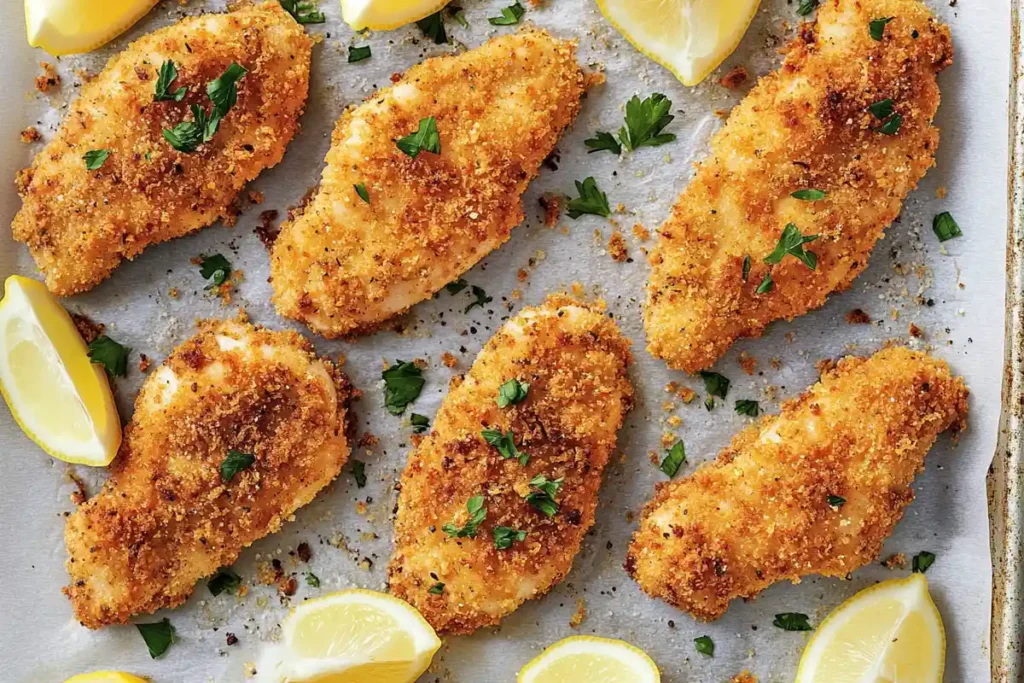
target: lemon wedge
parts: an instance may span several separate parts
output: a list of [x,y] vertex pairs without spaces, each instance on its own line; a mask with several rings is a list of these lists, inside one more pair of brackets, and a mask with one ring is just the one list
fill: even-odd
[[34,47],[40,47],[55,56],[86,52],[100,47],[127,30],[154,7],[158,0],[24,0],[28,43]]
[[640,52],[667,68],[686,85],[697,85],[735,50],[756,13],[760,0],[597,0],[598,5],[604,15]]
[[334,593],[304,602],[290,613],[283,622],[281,643],[265,651],[257,668],[257,680],[263,683],[300,682],[337,683],[411,683],[425,672],[441,643],[433,629],[414,607],[403,601],[385,594],[367,590],[353,589]]
[[148,683],[147,680],[124,672],[106,671],[100,671],[91,673],[75,675],[64,683]]
[[646,653],[624,641],[590,636],[573,636],[561,640],[547,648],[520,671],[516,683],[563,683],[567,681],[585,681],[589,683],[660,683],[659,669]]
[[449,0],[341,0],[343,19],[353,30],[361,30],[367,28],[375,30],[390,30],[422,19],[436,12],[448,4]]
[[852,681],[898,681],[902,683],[939,683],[943,677],[945,652],[945,637],[941,617],[929,594],[927,581],[923,574],[916,573],[907,578],[889,580],[861,591],[835,609],[819,627],[805,649],[797,672],[796,683],[844,683]]
[[104,369],[90,361],[87,347],[67,312],[42,283],[20,276],[10,276],[5,283],[5,293],[0,305],[0,389],[15,419],[27,435],[49,454],[63,461],[98,466],[106,465],[115,457],[121,440],[121,428],[112,393]]

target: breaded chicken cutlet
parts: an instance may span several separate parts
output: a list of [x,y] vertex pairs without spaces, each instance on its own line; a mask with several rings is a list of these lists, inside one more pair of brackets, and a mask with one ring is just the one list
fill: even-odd
[[[772,320],[791,319],[823,304],[829,294],[845,289],[866,266],[872,248],[901,210],[902,201],[934,163],[939,134],[932,122],[940,99],[935,75],[952,63],[953,50],[948,28],[938,22],[920,0],[823,0],[815,24],[803,24],[780,69],[764,77],[732,112],[724,128],[713,137],[710,152],[659,231],[659,242],[652,254],[644,317],[649,351],[675,368],[692,372],[711,366],[739,337],[759,336]],[[871,21],[888,18],[879,40],[872,36]]]
[[602,472],[615,447],[616,434],[631,404],[633,391],[626,372],[631,359],[628,342],[599,305],[586,306],[564,296],[551,296],[542,306],[526,309],[506,323],[481,352],[467,376],[454,385],[435,418],[432,433],[414,450],[402,477],[396,524],[396,546],[389,568],[390,592],[414,605],[439,633],[462,634],[495,624],[528,599],[539,597],[566,576],[588,530],[593,524]]
[[[132,259],[150,245],[194,232],[229,214],[239,192],[263,170],[278,163],[295,132],[307,98],[312,41],[277,1],[245,6],[226,14],[209,14],[188,18],[140,38],[110,60],[100,75],[85,83],[56,136],[17,177],[23,205],[13,222],[14,239],[27,244],[51,291],[63,297],[90,289],[109,276],[124,259]],[[217,114],[215,101],[222,104],[220,124],[190,125],[198,115],[213,118]],[[235,63],[246,71],[240,78],[229,72]],[[168,131],[179,141],[176,147],[166,136]]]
[[199,334],[182,344],[145,382],[136,402],[135,412],[105,488],[68,518],[65,531],[70,583],[65,589],[77,619],[90,628],[126,622],[132,616],[182,604],[191,593],[197,581],[234,562],[243,548],[278,529],[281,524],[335,478],[350,452],[345,431],[349,391],[347,381],[330,362],[316,358],[311,345],[295,332],[271,332],[238,321],[205,322]]
[[649,595],[660,598],[702,620],[718,619],[734,598],[749,598],[782,579],[797,582],[805,575],[844,576],[875,558],[914,495],[911,485],[936,437],[948,429],[958,433],[966,423],[968,391],[960,378],[952,376],[945,362],[896,346],[866,358],[847,357],[802,396],[784,404],[780,415],[767,416],[738,434],[716,459],[685,479],[659,485],[654,499],[647,504],[627,556],[626,569]]
[[511,230],[524,219],[521,196],[579,110],[586,81],[575,59],[575,45],[534,29],[514,34],[497,37],[480,47],[460,55],[430,59],[410,69],[400,80],[343,114],[336,126],[319,189],[301,215],[283,226],[272,250],[271,269],[275,305],[280,314],[303,322],[328,339],[368,331],[393,316],[430,297],[510,238]]

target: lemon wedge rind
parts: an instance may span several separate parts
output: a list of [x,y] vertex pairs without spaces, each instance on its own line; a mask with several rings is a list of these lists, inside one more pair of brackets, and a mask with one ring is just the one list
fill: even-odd
[[111,671],[99,671],[90,673],[76,675],[65,681],[65,683],[148,683],[146,679],[123,672]]
[[517,683],[557,683],[568,680],[594,680],[595,673],[606,677],[600,680],[627,681],[631,683],[660,683],[660,674],[657,666],[647,654],[635,646],[620,640],[591,636],[572,636],[554,643],[527,664],[518,674]]
[[56,56],[88,52],[109,42],[127,30],[150,11],[160,0],[24,0],[27,37],[30,46],[41,48]]
[[341,0],[343,19],[351,28],[358,31],[363,29],[380,30],[391,30],[418,21],[435,13],[447,5],[451,0]]

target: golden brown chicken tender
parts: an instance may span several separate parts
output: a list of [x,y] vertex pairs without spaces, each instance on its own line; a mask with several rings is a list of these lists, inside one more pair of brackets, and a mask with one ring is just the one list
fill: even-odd
[[[521,196],[579,110],[585,79],[575,60],[575,45],[534,29],[517,34],[498,37],[462,55],[431,59],[409,70],[401,79],[344,114],[336,125],[319,190],[300,216],[284,225],[272,251],[271,268],[275,304],[280,314],[301,321],[329,339],[366,330],[430,297],[510,238],[511,230],[524,219]],[[421,130],[429,134],[435,127],[437,136],[425,135],[413,158],[395,142]]]
[[434,420],[433,432],[415,450],[402,477],[396,528],[396,548],[388,571],[391,593],[415,605],[436,630],[446,633],[467,633],[498,622],[526,600],[539,597],[565,577],[594,518],[602,472],[615,447],[616,434],[631,403],[633,391],[625,370],[631,361],[628,343],[600,305],[587,306],[562,296],[552,296],[540,307],[528,308],[507,322],[479,355],[468,375],[453,387]]
[[272,332],[239,322],[208,322],[197,335],[177,348],[162,366],[148,378],[137,399],[135,412],[105,488],[68,519],[65,532],[71,583],[65,589],[78,619],[89,628],[126,622],[131,616],[181,604],[192,592],[196,581],[235,561],[242,549],[273,531],[335,478],[350,452],[345,433],[348,383],[330,362],[316,358],[311,345],[295,332]]
[[[104,280],[122,260],[134,258],[148,246],[202,229],[229,213],[239,191],[263,170],[278,163],[295,132],[307,97],[312,41],[275,0],[259,6],[246,6],[227,14],[208,14],[187,19],[144,36],[110,60],[103,72],[84,85],[56,136],[19,175],[18,186],[24,204],[13,223],[14,238],[27,244],[51,291],[62,296],[88,290]],[[235,62],[248,71],[237,85],[237,102],[229,108],[211,139],[189,153],[175,150],[163,133],[195,118],[189,107],[196,104],[209,114],[214,110],[206,88]],[[170,59],[178,70],[167,99],[155,100],[161,67]],[[84,154],[105,151],[108,155],[96,170],[88,170]],[[185,87],[187,92],[179,102],[172,94]]]
[[946,430],[961,431],[966,421],[968,392],[961,378],[952,376],[945,362],[904,348],[889,348],[867,359],[848,357],[803,395],[784,404],[780,415],[768,416],[738,434],[716,459],[682,481],[663,483],[645,508],[626,561],[626,569],[649,595],[659,597],[705,621],[721,617],[732,599],[752,597],[775,582],[815,574],[843,576],[874,559],[914,495],[911,485],[937,435]]
[[[759,336],[772,320],[791,319],[823,304],[830,293],[845,289],[866,266],[872,248],[901,210],[901,202],[934,163],[939,131],[931,124],[940,100],[936,74],[952,62],[950,33],[919,0],[828,0],[819,6],[817,24],[803,24],[780,70],[766,76],[732,112],[726,125],[713,139],[710,153],[659,231],[659,242],[652,254],[644,317],[649,351],[675,368],[693,372],[711,366],[739,337]],[[879,41],[871,36],[870,21],[891,17]],[[789,250],[775,252],[786,230]]]

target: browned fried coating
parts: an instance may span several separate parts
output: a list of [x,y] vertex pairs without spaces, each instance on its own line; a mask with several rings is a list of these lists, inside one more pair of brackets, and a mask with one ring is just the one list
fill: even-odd
[[[451,391],[435,418],[433,432],[415,449],[403,474],[396,527],[396,548],[388,571],[391,593],[415,605],[434,628],[443,633],[467,633],[498,622],[526,600],[543,595],[567,574],[584,536],[593,523],[602,472],[615,447],[616,434],[631,403],[632,389],[625,370],[631,361],[628,343],[600,305],[586,306],[564,296],[552,296],[540,307],[523,309],[490,340],[461,384]],[[530,480],[541,473],[551,480],[565,478],[556,498],[558,512],[550,519],[523,499],[531,492]],[[484,496],[487,515],[475,538],[451,538],[441,527],[450,522],[461,528],[468,519],[467,500],[478,495]],[[505,459],[480,435],[483,429],[512,430],[516,447],[530,455],[525,467],[516,459]],[[496,402],[501,384],[513,378],[530,384],[525,401],[500,409]],[[528,533],[508,549],[496,549],[493,530],[500,525]],[[439,582],[445,585],[438,595],[429,590]]]
[[[585,83],[575,57],[575,45],[535,29],[498,37],[465,54],[432,59],[414,67],[395,83],[343,114],[335,128],[320,187],[302,214],[284,225],[271,253],[271,269],[275,304],[280,314],[304,322],[321,335],[335,337],[366,330],[430,297],[510,238],[511,230],[524,219],[521,196],[579,110]],[[434,117],[440,140],[440,155],[425,151],[412,158],[398,148],[395,141],[417,131],[422,118]],[[365,186],[368,202],[361,199],[354,186]]]
[[[830,293],[847,288],[865,267],[873,246],[900,211],[902,201],[933,164],[939,135],[932,123],[940,98],[935,75],[953,61],[950,33],[919,0],[825,0],[818,9],[817,24],[803,24],[780,70],[765,76],[731,114],[726,126],[712,140],[711,152],[661,228],[658,246],[652,253],[645,316],[649,351],[675,368],[693,372],[710,366],[740,337],[758,336],[773,320],[791,319],[823,304]],[[804,247],[817,255],[816,270],[790,255],[774,266],[764,263],[789,222],[804,235],[820,235]],[[879,130],[884,123],[867,110],[870,105],[890,98],[903,123],[893,136]],[[800,189],[816,189],[828,193],[821,201],[803,201],[789,196]],[[870,37],[869,22],[891,16],[880,42]],[[774,285],[766,293],[756,293],[770,271]],[[752,265],[745,281],[743,275],[746,256]]]
[[[77,619],[90,628],[126,622],[131,616],[181,604],[191,594],[196,581],[235,561],[243,548],[274,531],[336,476],[350,453],[345,434],[347,383],[329,361],[317,359],[310,344],[295,332],[271,332],[238,322],[205,322],[200,333],[182,345],[146,381],[137,400],[134,415],[103,491],[83,505],[68,519],[65,532],[70,583],[65,589]],[[255,463],[226,482],[219,469],[231,450],[255,456]]]
[[[101,74],[84,85],[56,136],[17,177],[23,205],[12,226],[15,239],[27,244],[51,291],[64,296],[87,290],[104,280],[122,260],[135,258],[145,247],[201,229],[227,214],[239,191],[264,169],[277,164],[298,128],[297,120],[307,98],[312,41],[275,0],[259,6],[247,6],[227,14],[210,14],[189,18],[140,38],[109,62]],[[163,137],[161,132],[193,118],[188,105],[196,104],[210,111],[207,83],[220,77],[233,61],[249,70],[238,86],[238,100],[221,122],[212,140],[191,153],[177,152]],[[165,60],[173,60],[179,72],[171,91],[187,86],[189,92],[182,101],[153,101],[158,72]],[[111,153],[100,169],[89,172],[82,157],[87,151],[104,149]]]
[[952,376],[945,362],[904,348],[888,348],[867,359],[847,357],[801,397],[785,403],[780,415],[766,417],[738,434],[716,459],[682,481],[661,484],[645,508],[626,560],[626,569],[649,595],[661,598],[703,620],[720,618],[733,598],[752,597],[775,582],[815,574],[843,576],[874,559],[914,495],[911,485],[937,435],[948,429],[961,430],[966,420],[968,391],[960,378]]

